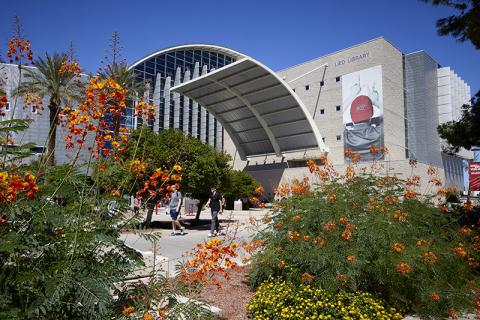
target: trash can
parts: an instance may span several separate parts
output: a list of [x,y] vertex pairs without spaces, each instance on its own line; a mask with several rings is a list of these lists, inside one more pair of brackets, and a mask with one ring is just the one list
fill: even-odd
[[234,202],[234,211],[242,211],[243,209],[243,204],[241,200],[237,200],[235,201]]

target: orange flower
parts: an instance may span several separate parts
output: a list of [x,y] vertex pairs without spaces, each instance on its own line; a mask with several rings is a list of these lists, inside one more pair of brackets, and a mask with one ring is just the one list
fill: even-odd
[[398,198],[397,197],[393,195],[389,195],[384,198],[384,202],[387,204],[392,205],[396,205],[398,201]]
[[413,268],[407,263],[403,262],[401,262],[396,265],[396,267],[397,271],[402,274],[404,275],[412,271]]
[[344,155],[346,158],[351,158],[353,156],[353,152],[352,149],[348,148],[350,149],[345,150]]
[[414,199],[418,194],[415,190],[411,189],[407,189],[405,193],[404,194],[405,199]]
[[468,227],[464,226],[465,227],[462,227],[459,231],[462,235],[467,236],[471,234],[472,233],[472,229]]
[[439,297],[438,293],[434,292],[431,294],[431,299],[436,302],[440,301],[440,295]]
[[280,260],[277,264],[277,266],[279,269],[283,269],[284,268],[286,264],[284,260]]
[[451,308],[448,310],[448,314],[450,318],[454,319],[458,319],[458,317],[455,309]]
[[356,163],[360,161],[361,159],[360,153],[356,152],[358,153],[354,153],[351,158],[352,163]]
[[438,173],[438,169],[435,167],[431,165],[430,164],[427,170],[427,174],[431,176],[434,175]]
[[425,263],[429,265],[430,265],[434,264],[437,260],[437,256],[432,252],[430,251],[423,254],[422,253],[422,258],[424,262]]
[[321,248],[323,248],[325,244],[326,241],[322,238],[320,237],[318,237],[314,239],[313,243],[317,246]]
[[272,219],[270,216],[266,215],[265,215],[262,220],[263,220],[264,223],[269,223]]
[[124,316],[128,316],[129,315],[135,311],[135,308],[132,306],[128,307],[124,307],[122,311],[122,313]]
[[301,219],[300,215],[296,215],[291,219],[296,222],[297,222],[301,220]]
[[421,239],[416,242],[416,246],[424,250],[426,250],[431,244],[431,242],[423,239]]
[[346,286],[348,283],[349,276],[345,274],[337,274],[335,278],[339,281],[342,286]]
[[373,145],[371,145],[370,148],[370,153],[374,155],[378,154],[379,152],[379,150],[377,146]]
[[464,245],[460,243],[458,247],[453,248],[452,251],[457,255],[461,257],[465,257],[467,254],[466,249],[465,251]]
[[346,240],[351,240],[352,238],[352,232],[349,230],[347,229],[343,231],[341,235],[342,238]]
[[264,193],[264,188],[261,186],[260,186],[255,189],[255,193],[258,195],[260,195]]
[[464,204],[464,206],[463,206],[465,211],[468,212],[474,211],[473,210],[473,204],[471,200],[467,200]]
[[347,262],[352,263],[350,264],[354,264],[356,260],[356,257],[352,255],[346,257]]
[[155,319],[150,313],[146,312],[143,314],[143,319],[146,320],[153,320]]
[[341,218],[340,216],[339,223],[344,225],[348,223],[348,221],[349,221],[347,217],[343,216]]
[[279,229],[281,229],[284,225],[285,224],[281,221],[278,222],[274,224],[274,228]]
[[324,224],[323,229],[328,232],[334,231],[336,228],[336,224],[334,223],[329,222],[329,223]]
[[309,241],[310,240],[310,236],[306,235],[304,235],[303,238],[304,241]]
[[336,202],[336,198],[337,199],[335,194],[331,194],[327,195],[327,200],[333,203]]
[[405,246],[401,243],[394,243],[391,248],[394,253],[403,253],[403,252],[405,248]]
[[301,275],[301,279],[302,281],[311,282],[309,283],[313,282],[314,278],[312,275],[307,272],[306,272]]
[[289,231],[288,234],[289,239],[293,241],[296,241],[300,239],[300,233],[297,231]]

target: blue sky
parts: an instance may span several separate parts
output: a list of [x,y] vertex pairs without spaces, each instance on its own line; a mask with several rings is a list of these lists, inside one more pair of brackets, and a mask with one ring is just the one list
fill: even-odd
[[35,54],[66,50],[70,41],[74,43],[80,63],[88,72],[97,70],[113,31],[119,31],[123,48],[123,55],[129,64],[152,52],[172,45],[196,42],[223,45],[252,56],[276,71],[382,35],[406,53],[424,49],[443,66],[450,66],[471,85],[473,95],[480,87],[480,50],[475,50],[471,43],[459,43],[450,37],[438,37],[435,27],[436,20],[451,13],[448,8],[436,7],[414,0],[366,0],[362,1],[338,0],[279,0],[207,1],[123,0],[82,1],[64,0],[23,0],[2,5],[0,16],[0,41],[2,52],[11,33],[13,16],[20,16],[26,34],[31,41]]

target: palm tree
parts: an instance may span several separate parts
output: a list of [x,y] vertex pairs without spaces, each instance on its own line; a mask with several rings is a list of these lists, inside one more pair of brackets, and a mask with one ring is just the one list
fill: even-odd
[[55,155],[56,135],[59,113],[64,105],[80,100],[83,86],[76,75],[68,72],[60,72],[63,62],[69,61],[66,53],[54,53],[52,56],[47,53],[44,58],[40,57],[35,61],[36,68],[28,68],[25,75],[26,81],[22,81],[19,85],[17,93],[21,95],[28,93],[36,94],[42,97],[48,97],[49,101],[48,105],[49,115],[49,131],[47,143],[47,158],[46,163],[47,167],[52,167],[55,163]]

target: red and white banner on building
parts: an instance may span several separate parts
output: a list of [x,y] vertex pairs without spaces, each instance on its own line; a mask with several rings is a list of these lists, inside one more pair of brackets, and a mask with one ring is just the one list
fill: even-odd
[[480,191],[480,162],[470,162],[469,165],[469,190],[472,191]]

